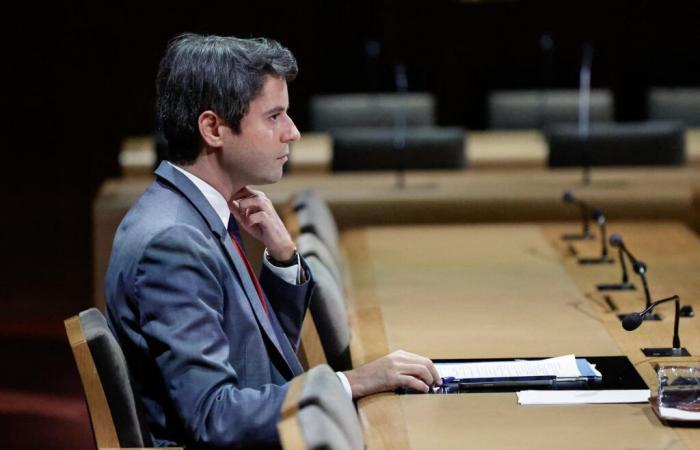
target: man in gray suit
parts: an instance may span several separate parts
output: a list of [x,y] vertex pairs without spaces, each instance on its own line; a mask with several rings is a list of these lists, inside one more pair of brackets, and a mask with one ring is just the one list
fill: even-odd
[[[296,357],[301,325],[314,283],[312,275],[268,198],[248,186],[278,182],[289,153],[289,144],[300,136],[288,113],[287,81],[294,79],[298,68],[291,52],[274,41],[186,34],[172,40],[161,63],[157,79],[157,110],[159,123],[168,143],[168,159],[156,169],[156,179],[131,209],[117,229],[105,284],[108,322],[124,350],[152,437],[157,445],[184,445],[207,448],[274,447],[279,445],[276,424],[289,380],[303,371]],[[359,368],[338,375],[353,398],[400,387],[426,391],[429,385],[441,383],[430,360],[401,350]],[[238,231],[239,225],[265,246],[263,266],[259,279],[250,267]]]

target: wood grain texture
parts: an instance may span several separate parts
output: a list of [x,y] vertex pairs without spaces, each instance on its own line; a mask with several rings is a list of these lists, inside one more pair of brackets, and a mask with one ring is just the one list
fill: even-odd
[[92,427],[98,448],[119,448],[119,443],[110,409],[94,362],[80,324],[79,316],[74,316],[64,321],[67,335],[81,380],[88,407]]
[[[342,240],[351,277],[349,300],[373,311],[368,322],[352,328],[365,354],[402,348],[432,357],[494,357],[549,356],[573,352],[581,356],[627,354],[654,392],[656,363],[697,363],[699,358],[647,359],[639,351],[640,346],[665,346],[670,344],[671,320],[645,324],[633,333],[623,332],[619,321],[593,289],[595,282],[615,282],[619,276],[618,266],[580,266],[559,238],[562,233],[576,231],[577,223],[543,225],[431,226],[365,228],[344,233]],[[404,448],[420,449],[497,448],[617,448],[662,449],[700,448],[700,429],[665,427],[648,405],[518,406],[515,394],[410,395],[384,394],[363,399],[358,403],[369,449],[394,448],[390,437],[396,435]],[[700,266],[700,239],[680,223],[615,223],[615,228],[649,265],[649,281],[656,298],[677,293],[697,310],[700,286],[696,275]],[[700,355],[697,319],[688,319],[680,324],[683,343],[693,354]],[[615,299],[623,310],[643,306],[643,293],[617,293]],[[600,252],[599,242],[575,243],[580,255],[593,256]]]

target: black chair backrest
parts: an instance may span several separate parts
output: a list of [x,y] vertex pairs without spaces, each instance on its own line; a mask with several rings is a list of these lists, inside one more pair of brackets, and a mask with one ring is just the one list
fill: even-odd
[[580,137],[578,127],[574,125],[553,126],[546,133],[549,150],[548,163],[550,167],[581,166],[636,166],[669,165],[679,166],[686,164],[685,139],[684,127],[680,124],[672,122],[644,122],[640,123],[591,125],[587,139]]
[[313,130],[327,132],[339,129],[361,127],[394,127],[398,121],[405,121],[406,126],[432,126],[435,122],[434,115],[435,103],[431,94],[425,93],[354,93],[352,94],[326,95],[319,95],[311,98],[311,121]]
[[656,87],[651,89],[648,100],[649,120],[670,120],[682,122],[687,126],[697,127],[700,126],[700,88],[662,88]]
[[[579,92],[575,88],[566,90],[531,90],[509,91],[495,91],[489,94],[488,103],[488,119],[489,127],[495,129],[520,129],[529,128],[538,129],[547,127],[554,124],[578,122],[579,109]],[[613,101],[611,91],[604,89],[593,89],[590,94],[590,100],[589,119],[591,123],[605,123],[613,120]]]
[[110,409],[119,442],[121,447],[153,447],[152,441],[142,418],[140,404],[134,394],[125,357],[101,312],[95,308],[91,308],[79,314],[80,324],[87,342]]
[[393,128],[366,128],[338,131],[333,133],[333,148],[332,171],[361,171],[406,169],[411,170],[440,169],[463,169],[467,166],[465,154],[465,130],[457,127],[422,127],[420,128],[407,128],[402,132]]

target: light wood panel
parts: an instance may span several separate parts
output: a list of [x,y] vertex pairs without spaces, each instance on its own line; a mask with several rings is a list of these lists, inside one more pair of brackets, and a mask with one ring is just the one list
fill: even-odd
[[[488,131],[466,131],[465,156],[469,170],[540,169],[547,166],[547,145],[543,134],[537,130],[492,130]],[[300,141],[292,144],[289,164],[293,174],[330,172],[332,156],[332,138],[326,133],[304,132]],[[152,171],[155,160],[155,144],[151,136],[132,136],[123,140],[120,155],[120,165],[125,176],[136,177],[149,175]],[[700,128],[688,128],[686,134],[688,165],[700,168]]]
[[[308,187],[315,190],[326,199],[340,228],[385,224],[426,223],[458,223],[471,222],[568,220],[578,218],[578,209],[562,204],[562,192],[569,190],[606,212],[610,219],[654,219],[660,217],[683,221],[697,227],[699,209],[695,194],[699,178],[695,171],[687,169],[602,169],[594,171],[591,186],[581,186],[579,170],[512,170],[500,172],[411,172],[406,175],[406,188],[397,189],[395,176],[389,173],[332,175],[324,174],[288,175],[278,184],[262,187],[278,209],[282,210],[290,197]],[[93,206],[93,235],[95,304],[100,308],[103,303],[103,281],[116,228],[125,213],[152,180],[146,176],[108,180],[102,185]],[[259,267],[262,251],[258,242],[242,233],[253,267]]]
[[[643,346],[666,346],[670,344],[671,317],[657,324],[646,323],[634,333],[623,332],[620,322],[593,288],[594,283],[619,281],[619,266],[580,266],[560,238],[561,233],[578,230],[578,223],[540,225],[438,226],[369,228],[347,231],[342,237],[351,287],[350,304],[367,320],[353,327],[353,336],[366,359],[401,347],[433,357],[492,357],[549,356],[573,352],[579,355],[627,354],[648,383],[655,391],[654,367],[661,359],[645,359],[638,349]],[[384,394],[359,401],[369,449],[536,448],[638,448],[643,449],[700,448],[700,430],[664,427],[648,405],[517,406],[516,394],[404,395]],[[658,298],[676,293],[697,309],[700,284],[693,275],[700,269],[700,240],[684,225],[670,222],[638,223],[610,223],[610,230],[620,232],[636,255],[648,263],[652,293],[658,289]],[[695,318],[681,323],[682,342],[694,355],[700,355],[700,331]],[[621,310],[638,311],[643,304],[642,292],[616,296]],[[598,241],[573,244],[580,255],[595,256],[600,250]],[[663,362],[699,363],[698,357],[674,359]],[[387,438],[392,432],[400,438],[395,444]]]

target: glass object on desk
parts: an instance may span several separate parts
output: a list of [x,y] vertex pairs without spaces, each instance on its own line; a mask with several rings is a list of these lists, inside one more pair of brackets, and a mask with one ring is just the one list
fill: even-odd
[[700,367],[666,366],[659,367],[657,374],[659,407],[672,408],[688,411],[700,411]]

